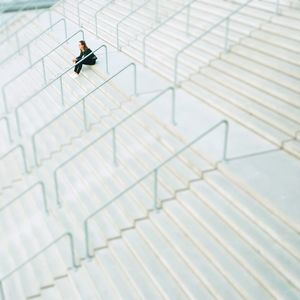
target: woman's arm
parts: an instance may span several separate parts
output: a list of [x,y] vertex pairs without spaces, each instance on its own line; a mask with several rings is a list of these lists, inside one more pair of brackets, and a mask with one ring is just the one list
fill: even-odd
[[82,51],[79,56],[75,59],[80,60],[81,60],[83,56],[84,53]]
[[81,55],[77,57],[72,60],[73,63],[75,63],[81,60],[83,55],[82,51],[80,54]]

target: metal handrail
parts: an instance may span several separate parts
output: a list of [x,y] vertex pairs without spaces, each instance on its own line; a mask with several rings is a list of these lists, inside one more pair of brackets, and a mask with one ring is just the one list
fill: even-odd
[[134,111],[125,117],[112,127],[107,130],[98,137],[76,153],[63,162],[55,169],[53,173],[57,205],[60,207],[61,203],[59,192],[58,177],[58,171],[62,169],[66,165],[72,161],[77,157],[96,143],[106,136],[111,133],[112,135],[113,161],[116,166],[117,164],[117,153],[116,132],[117,128],[127,121],[133,117],[139,112],[151,104],[158,99],[167,92],[171,92],[171,100],[172,104],[171,115],[171,120],[174,125],[176,125],[175,114],[175,107],[176,103],[175,94],[175,90],[173,87],[169,87],[161,92]]
[[41,189],[43,201],[45,212],[47,214],[49,214],[48,204],[47,202],[47,198],[46,194],[45,185],[43,181],[38,181],[30,187],[28,188],[20,194],[0,208],[0,213],[3,211],[18,200],[19,199],[32,190],[36,187],[39,186]]
[[44,253],[47,250],[54,245],[55,245],[59,242],[64,238],[67,237],[69,241],[70,247],[71,256],[72,266],[75,270],[76,269],[81,265],[76,261],[76,257],[74,243],[74,239],[72,233],[68,232],[67,232],[62,235],[54,240],[49,244],[40,250],[29,258],[23,262],[0,279],[0,290],[1,300],[5,300],[5,294],[3,286],[3,281],[10,277],[11,276],[18,271],[37,257]]
[[[68,41],[78,34],[82,34],[82,38],[84,41],[84,32],[83,30],[79,30],[73,34],[46,54],[42,57],[33,63],[24,70],[15,76],[5,83],[2,87],[2,94],[4,103],[7,103],[7,98],[6,93],[5,91],[8,86],[14,83],[14,81],[20,77],[24,74],[34,66],[41,62],[42,64],[42,68],[44,83],[46,86],[47,82],[45,66],[45,59],[52,53],[62,46],[63,44],[68,43]],[[7,114],[8,110],[8,109],[5,104],[5,111]]]
[[134,93],[136,96],[137,92],[137,85],[136,66],[134,63],[130,63],[130,64],[126,66],[113,75],[91,91],[76,102],[73,104],[67,109],[58,115],[40,128],[34,132],[31,139],[32,141],[32,145],[34,160],[36,166],[39,166],[37,151],[36,142],[36,136],[52,124],[62,116],[66,114],[67,112],[71,110],[76,106],[81,103],[83,104],[83,126],[85,131],[88,131],[88,128],[86,112],[86,98],[105,85],[124,71],[131,67],[133,67],[134,81]]
[[192,0],[183,6],[177,11],[166,19],[151,30],[143,37],[143,42],[142,40],[143,46],[143,64],[146,65],[146,40],[152,33],[156,31],[172,19],[176,17],[177,15],[181,13],[186,9],[187,9],[187,22],[186,29],[187,35],[189,31],[190,13],[190,7],[196,0]]
[[63,72],[55,78],[47,83],[46,85],[37,91],[32,95],[24,101],[18,105],[15,109],[15,116],[17,124],[18,135],[21,137],[22,135],[19,117],[19,111],[25,104],[29,102],[36,96],[43,91],[49,86],[58,80],[60,81],[61,105],[64,106],[64,99],[63,84],[62,79],[63,75],[64,75],[76,66],[81,63],[87,58],[92,55],[99,50],[103,48],[105,49],[106,65],[106,70],[108,73],[108,57],[107,46],[103,44],[95,50],[93,51],[89,54],[76,63],[71,67],[68,68]]
[[17,150],[20,150],[22,159],[23,161],[24,172],[28,174],[29,172],[29,170],[27,164],[26,154],[25,149],[23,145],[19,144],[11,149],[0,157],[0,161],[1,160],[5,158]]
[[148,0],[146,1],[135,9],[125,16],[117,23],[116,28],[117,47],[117,49],[119,49],[120,51],[119,40],[119,28],[120,26],[123,22],[145,6],[153,0]]
[[[213,25],[203,33],[197,37],[178,51],[175,56],[174,69],[174,86],[177,86],[178,68],[178,60],[180,55],[187,49],[203,38],[215,29],[224,23],[226,23],[225,26],[226,26],[225,33],[224,49],[227,53],[228,49],[228,42],[229,28],[229,24],[230,18],[237,14],[238,13],[252,2],[257,0],[250,0],[243,4],[237,9],[232,12],[227,16]],[[277,14],[279,13],[279,9],[280,1],[278,0],[273,0],[276,2],[275,13]]]
[[147,178],[153,174],[154,179],[153,190],[153,197],[154,209],[159,210],[160,206],[158,198],[158,174],[159,170],[172,160],[177,157],[196,143],[216,129],[221,126],[225,126],[225,130],[223,146],[223,154],[221,162],[227,160],[227,148],[228,144],[229,124],[227,120],[222,120],[207,130],[199,136],[183,147],[174,154],[162,162],[152,170],[148,172],[138,180],[132,184],[120,193],[91,214],[84,220],[85,245],[86,249],[86,255],[90,258],[94,256],[90,252],[89,231],[88,224],[89,220],[106,208],[135,187],[142,182]]
[[66,20],[63,18],[59,20],[40,33],[31,40],[12,53],[1,61],[0,60],[0,65],[6,62],[22,50],[22,49],[27,48],[28,54],[29,63],[31,66],[32,62],[31,51],[30,45],[46,33],[51,30],[57,25],[62,22],[64,25],[65,39],[67,39],[67,31]]
[[13,141],[11,129],[10,124],[8,118],[9,117],[4,116],[0,118],[0,122],[3,121],[5,122],[8,135],[9,138],[9,142],[12,143]]
[[109,2],[104,5],[97,11],[96,12],[94,18],[95,16],[95,33],[97,37],[99,37],[98,32],[98,22],[97,18],[98,14],[112,3],[116,0],[110,0]]

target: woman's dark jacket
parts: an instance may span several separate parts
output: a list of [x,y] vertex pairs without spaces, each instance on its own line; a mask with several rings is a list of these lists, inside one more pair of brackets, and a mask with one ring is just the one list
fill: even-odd
[[88,55],[93,51],[91,49],[87,48],[87,49],[81,52],[80,54],[81,55],[77,57],[77,62],[84,58],[84,57],[88,56],[88,57],[82,61],[82,63],[89,62],[94,62],[98,59],[97,58],[95,54],[91,54],[89,57]]

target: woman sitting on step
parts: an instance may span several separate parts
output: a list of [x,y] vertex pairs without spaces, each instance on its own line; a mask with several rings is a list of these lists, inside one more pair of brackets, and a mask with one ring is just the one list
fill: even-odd
[[[86,42],[82,40],[82,41],[79,42],[80,56],[79,56],[75,59],[73,59],[73,63],[75,63],[74,73],[72,75],[73,78],[79,77],[78,76],[82,68],[82,65],[95,65],[96,63],[97,58],[95,54],[92,53],[92,50],[87,47]],[[82,61],[79,63],[77,62]]]

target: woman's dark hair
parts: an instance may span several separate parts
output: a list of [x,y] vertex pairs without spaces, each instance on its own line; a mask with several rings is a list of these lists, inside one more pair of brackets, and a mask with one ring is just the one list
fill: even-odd
[[83,40],[79,41],[79,43],[84,47],[84,51],[88,48],[85,41]]

